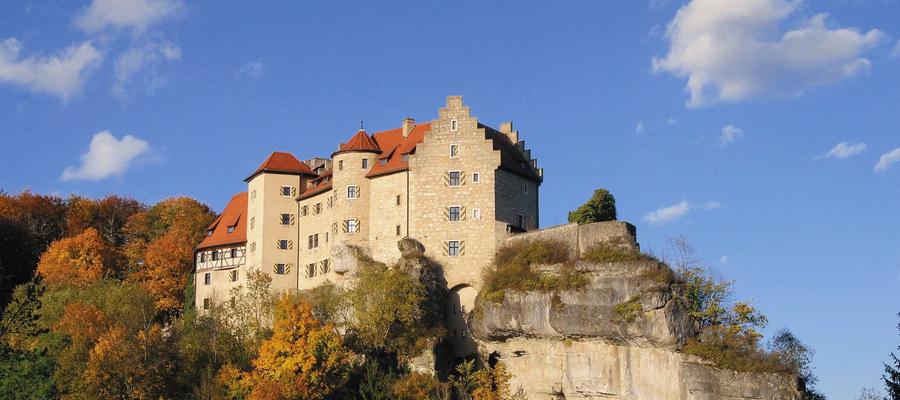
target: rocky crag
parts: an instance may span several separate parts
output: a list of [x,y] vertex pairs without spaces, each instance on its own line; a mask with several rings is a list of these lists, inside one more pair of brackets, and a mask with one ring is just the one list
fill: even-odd
[[[589,278],[587,285],[579,289],[552,293],[507,291],[500,302],[487,301],[480,295],[468,320],[482,359],[500,358],[512,375],[511,387],[522,392],[528,399],[669,399],[676,400],[735,399],[800,399],[797,376],[778,374],[742,373],[718,369],[701,359],[678,352],[680,345],[695,334],[693,324],[674,296],[672,286],[666,276],[669,267],[652,260],[603,263],[579,260],[574,267]],[[582,253],[592,244],[605,242],[636,249],[633,226],[619,221],[592,226],[565,226],[537,232],[533,237],[566,241],[574,251]],[[539,266],[546,273],[556,273],[562,265]],[[512,240],[529,240],[527,236],[519,235]]]

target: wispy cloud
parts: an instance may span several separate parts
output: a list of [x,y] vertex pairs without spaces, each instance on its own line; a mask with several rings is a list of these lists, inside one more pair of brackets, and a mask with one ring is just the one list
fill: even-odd
[[900,58],[900,40],[899,38],[897,42],[890,53],[890,56],[895,59]]
[[19,58],[23,46],[16,38],[9,38],[0,42],[0,83],[12,84],[18,86],[23,87],[32,92],[49,94],[58,97],[66,102],[80,93],[89,75],[102,61],[103,56],[100,50],[96,49],[90,41],[72,45],[50,56]]
[[95,33],[109,28],[114,29],[131,29],[138,33],[145,31],[149,27],[178,15],[184,9],[180,0],[93,0],[90,5],[84,8],[74,19],[75,26],[89,33]]
[[721,203],[714,201],[697,204],[688,202],[687,200],[683,200],[673,205],[661,207],[654,211],[644,215],[643,220],[648,223],[653,224],[661,224],[668,223],[683,217],[693,210],[701,209],[704,210],[711,210],[721,208]]
[[724,264],[728,262],[729,261],[729,257],[727,256],[721,256],[719,262],[722,264]]
[[874,171],[878,172],[882,172],[888,170],[894,164],[900,161],[900,147],[882,155],[877,163],[874,168]]
[[738,138],[744,135],[743,130],[732,125],[728,125],[722,128],[720,138],[720,145],[724,146],[733,142]]
[[265,71],[265,64],[260,61],[254,61],[242,65],[239,69],[235,76],[239,78],[245,77],[253,79],[260,77]]
[[[687,78],[686,88],[691,95],[687,106],[695,107],[720,102],[737,102],[759,97],[784,95],[796,96],[814,87],[834,83],[861,74],[869,69],[870,61],[862,55],[878,44],[885,35],[876,28],[863,33],[851,28],[830,28],[826,14],[819,14],[798,23],[792,18],[802,5],[802,0],[693,0],[680,8],[668,26],[666,36],[670,46],[665,57],[652,59],[653,70]],[[795,28],[790,31],[781,27],[790,25]]]
[[837,159],[846,159],[854,155],[860,154],[866,150],[867,146],[866,144],[861,142],[857,143],[839,142],[827,153],[817,156],[816,159],[824,158]]
[[149,143],[130,135],[126,135],[121,139],[117,139],[108,131],[104,130],[95,134],[91,141],[88,152],[81,156],[81,165],[77,167],[66,167],[61,176],[61,181],[84,180],[100,180],[112,176],[121,176],[128,168],[130,163],[137,157],[149,151]]
[[639,135],[643,134],[645,129],[643,121],[639,121],[636,125],[634,131],[635,134]]

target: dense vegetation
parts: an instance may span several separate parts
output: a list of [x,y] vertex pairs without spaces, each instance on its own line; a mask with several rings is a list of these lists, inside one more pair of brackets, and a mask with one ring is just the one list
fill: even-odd
[[614,196],[607,190],[602,188],[596,190],[587,202],[568,214],[568,221],[571,223],[585,224],[597,222],[612,221],[617,219],[615,200]]
[[134,200],[113,196],[100,199],[46,196],[26,192],[16,195],[0,194],[0,307],[0,398],[7,399],[445,399],[512,399],[503,365],[483,366],[463,362],[447,381],[409,370],[408,360],[443,336],[444,289],[426,280],[428,262],[390,266],[363,259],[358,284],[349,290],[327,285],[305,293],[275,293],[271,288],[271,277],[258,271],[249,273],[247,284],[228,293],[231,299],[200,314],[194,307],[193,251],[214,215],[206,206],[188,198],[169,198],[149,207]]

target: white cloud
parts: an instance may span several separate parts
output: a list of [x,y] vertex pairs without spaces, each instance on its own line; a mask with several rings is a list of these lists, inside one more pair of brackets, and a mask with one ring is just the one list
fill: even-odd
[[671,117],[667,119],[666,124],[671,125],[676,125],[678,124],[678,120],[674,118]]
[[16,38],[9,38],[0,42],[0,83],[7,83],[24,87],[33,92],[50,94],[58,97],[65,101],[69,100],[80,92],[89,74],[101,61],[103,56],[89,41],[71,46],[51,56],[20,58],[22,45]]
[[896,162],[900,161],[900,147],[882,155],[874,168],[874,171],[879,172],[885,171],[891,167]]
[[[829,28],[826,24],[826,14],[819,14],[805,20],[789,19],[801,6],[802,0],[694,0],[680,8],[668,26],[666,36],[671,46],[665,58],[653,58],[653,71],[670,73],[688,79],[686,87],[690,94],[689,106],[701,106],[717,102],[736,102],[758,97],[777,95],[798,95],[813,87],[834,83],[868,70],[870,62],[861,55],[876,45],[885,35],[875,28],[863,34],[852,28]],[[782,28],[786,23],[797,28],[788,31]]]
[[130,28],[138,32],[142,32],[151,26],[177,15],[184,9],[181,0],[93,0],[91,4],[84,9],[75,18],[74,22],[77,27],[87,32],[93,33],[109,28],[119,29]]
[[893,58],[900,58],[900,40],[899,38],[897,42],[891,51],[890,53],[890,57]]
[[265,71],[265,64],[260,61],[255,61],[244,64],[240,67],[236,75],[238,78],[242,77],[246,77],[254,79],[260,77]]
[[721,256],[719,261],[723,264],[728,262],[729,261],[729,257],[727,256]]
[[81,165],[77,167],[66,167],[61,176],[61,181],[82,180],[100,180],[112,176],[121,176],[127,170],[129,163],[137,157],[147,152],[149,148],[148,142],[126,134],[121,140],[117,139],[108,131],[104,130],[95,134],[92,138],[88,152],[81,156]]
[[644,221],[651,224],[661,224],[673,221],[686,215],[692,210],[700,209],[711,210],[721,208],[721,203],[714,201],[698,204],[689,203],[686,199],[682,201],[673,205],[665,207],[661,207],[654,211],[646,214],[643,218]]
[[732,142],[739,137],[743,136],[744,134],[742,130],[732,125],[728,125],[723,127],[721,131],[720,141],[720,145],[724,146]]
[[850,157],[861,153],[866,150],[867,146],[864,142],[856,143],[840,142],[832,148],[829,152],[816,157],[817,158],[846,159]]
[[151,93],[167,84],[168,78],[161,70],[162,65],[169,62],[179,60],[181,56],[181,51],[179,47],[171,43],[165,42],[148,42],[128,49],[117,58],[114,64],[114,81],[110,90],[113,95],[121,100],[127,99],[133,90],[140,88],[146,92]]
[[644,133],[644,128],[645,130],[644,123],[641,121],[639,121],[636,125],[634,130],[635,134],[640,135]]

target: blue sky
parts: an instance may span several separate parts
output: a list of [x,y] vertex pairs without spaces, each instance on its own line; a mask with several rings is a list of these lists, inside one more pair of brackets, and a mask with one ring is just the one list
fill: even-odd
[[474,114],[491,126],[512,119],[545,170],[541,205],[543,226],[558,224],[597,187],[608,187],[617,197],[620,218],[636,224],[643,247],[661,254],[666,238],[683,233],[694,243],[707,266],[736,283],[737,298],[749,298],[770,317],[769,332],[787,326],[816,350],[815,365],[821,388],[832,399],[851,399],[864,387],[880,386],[881,364],[899,343],[896,314],[900,309],[900,161],[900,110],[900,2],[889,0],[835,0],[831,1],[745,0],[646,1],[529,3],[439,2],[277,2],[146,0],[4,1],[0,17],[0,188],[9,192],[32,191],[95,196],[118,192],[150,203],[174,195],[190,195],[220,210],[231,194],[245,189],[242,180],[273,150],[290,151],[300,157],[328,155],[364,121],[370,131],[396,127],[407,115],[423,122],[434,118],[446,95],[462,95]]

